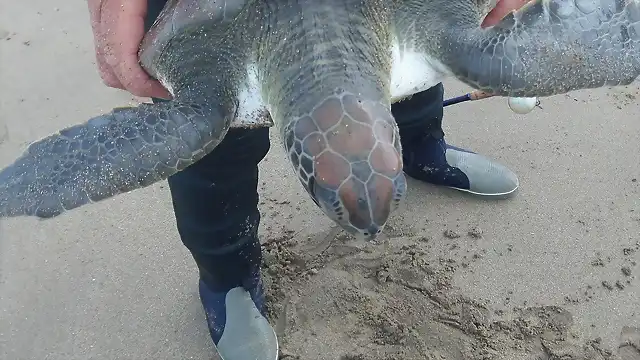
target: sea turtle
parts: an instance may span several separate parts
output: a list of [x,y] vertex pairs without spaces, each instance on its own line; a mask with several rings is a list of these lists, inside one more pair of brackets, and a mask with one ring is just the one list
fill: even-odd
[[116,109],[32,143],[21,157],[0,172],[0,217],[25,216],[54,217],[67,210],[153,184],[191,165],[218,146],[230,127],[262,127],[276,125],[293,170],[315,203],[347,232],[373,239],[407,191],[398,132],[389,105],[430,87],[452,75],[475,88],[502,96],[534,97],[561,94],[572,90],[629,84],[640,74],[640,4],[638,0],[538,0],[503,19],[497,26],[483,30],[480,25],[488,0],[171,0],[144,40],[139,54],[144,68],[172,91],[173,101]]

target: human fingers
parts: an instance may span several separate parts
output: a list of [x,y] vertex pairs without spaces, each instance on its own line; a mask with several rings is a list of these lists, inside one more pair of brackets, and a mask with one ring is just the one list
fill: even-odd
[[116,18],[111,20],[114,30],[108,33],[108,48],[113,52],[112,56],[107,56],[107,61],[123,88],[134,95],[142,97],[155,97],[168,99],[172,96],[159,82],[151,78],[139,64],[138,52],[140,43],[144,35],[144,18],[146,14],[146,0],[125,0],[111,1],[120,5],[118,9],[111,9]]
[[123,89],[123,87],[119,80],[106,60],[105,50],[107,47],[106,39],[101,22],[103,6],[107,4],[110,0],[88,0],[89,17],[93,35],[95,56],[98,72],[104,84],[110,87]]
[[504,17],[512,11],[519,9],[531,1],[529,0],[499,0],[495,7],[489,13],[485,18],[481,26],[484,27],[489,27],[495,25],[501,21]]
[[97,64],[99,74],[104,84],[109,87],[114,88],[125,90],[124,86],[122,84],[111,67],[106,60],[105,53],[96,45],[95,55],[96,59],[96,66]]

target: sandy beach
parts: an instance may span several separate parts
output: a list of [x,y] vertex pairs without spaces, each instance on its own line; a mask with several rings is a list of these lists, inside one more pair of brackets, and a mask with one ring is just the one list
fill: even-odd
[[[282,360],[527,360],[531,359],[594,360],[640,360],[640,120],[640,85],[575,92],[543,99],[540,108],[525,116],[511,112],[504,97],[446,107],[444,124],[448,142],[500,160],[518,173],[521,185],[516,197],[504,200],[487,200],[409,180],[408,201],[395,213],[379,243],[364,246],[333,230],[333,225],[312,202],[293,175],[276,132],[272,130],[272,149],[261,167],[261,234],[270,316],[281,338]],[[197,268],[177,234],[167,185],[163,183],[69,212],[50,221],[15,217],[0,224],[0,358],[10,360],[55,359],[216,359],[197,294]],[[140,102],[125,92],[104,87],[96,69],[85,1],[7,1],[0,12],[0,168],[12,162],[33,140],[117,107]],[[469,88],[455,81],[446,82],[447,97],[464,94]]]

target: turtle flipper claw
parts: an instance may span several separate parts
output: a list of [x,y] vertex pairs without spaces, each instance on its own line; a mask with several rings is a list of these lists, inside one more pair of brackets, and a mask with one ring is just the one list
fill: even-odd
[[164,179],[194,163],[217,146],[230,126],[231,117],[223,116],[221,112],[203,105],[168,102],[159,104],[115,109],[111,113],[92,118],[83,124],[73,126],[33,143],[15,162],[0,171],[0,217],[33,216],[44,218],[54,217],[74,208],[147,186]]

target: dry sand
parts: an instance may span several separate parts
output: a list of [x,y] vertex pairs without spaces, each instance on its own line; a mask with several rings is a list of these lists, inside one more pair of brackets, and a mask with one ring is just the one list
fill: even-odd
[[[640,234],[639,91],[636,85],[622,88],[584,91],[543,99],[542,108],[525,117],[509,112],[505,99],[493,99],[446,108],[445,127],[448,140],[501,160],[519,173],[522,188],[514,199],[492,202],[412,181],[407,202],[395,215],[380,244],[364,246],[337,235],[333,241],[323,240],[333,227],[306,196],[288,167],[279,141],[274,136],[270,156],[262,163],[261,182],[265,278],[269,288],[269,308],[281,336],[284,360],[491,359],[640,359]],[[24,217],[3,222],[0,246],[0,359],[210,359],[214,356],[197,295],[195,266],[178,239],[165,182],[152,187],[86,207],[46,222]],[[27,144],[60,128],[137,100],[101,84],[95,69],[89,25],[84,1],[5,1],[0,12],[0,117],[3,122],[0,164],[6,165],[24,150]],[[466,88],[454,82],[447,83],[447,95],[460,95]]]

